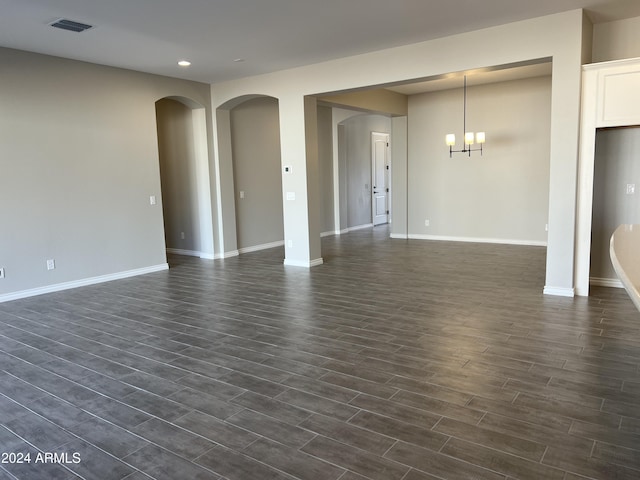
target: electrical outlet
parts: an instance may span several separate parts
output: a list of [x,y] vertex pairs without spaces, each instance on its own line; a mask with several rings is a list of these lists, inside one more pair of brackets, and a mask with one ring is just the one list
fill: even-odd
[[183,232],[181,232],[181,239],[185,239],[185,233]]
[[425,225],[426,227],[430,226],[430,220],[426,219],[425,221]]
[[626,194],[630,195],[635,193],[635,184],[627,184],[626,187]]
[[156,197],[155,195],[152,195],[149,197],[150,205],[156,205],[157,202]]
[[1,268],[0,269],[0,279],[6,278],[5,277],[5,268],[3,267]]
[[53,259],[48,259],[46,263],[47,266],[47,270],[51,270],[55,269],[55,260]]

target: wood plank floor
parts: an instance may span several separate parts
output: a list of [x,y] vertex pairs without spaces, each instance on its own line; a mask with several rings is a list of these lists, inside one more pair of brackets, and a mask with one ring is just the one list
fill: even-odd
[[[388,239],[386,226],[323,239],[324,264],[309,270],[282,266],[283,251],[278,248],[217,262],[172,256],[170,271],[0,304],[0,453],[31,453],[31,463],[17,464],[10,454],[0,459],[0,479],[108,479],[348,480],[519,479],[639,479],[640,471],[640,316],[622,289],[597,288],[589,299],[543,296],[545,248]],[[67,462],[44,462],[44,453],[68,454]]]

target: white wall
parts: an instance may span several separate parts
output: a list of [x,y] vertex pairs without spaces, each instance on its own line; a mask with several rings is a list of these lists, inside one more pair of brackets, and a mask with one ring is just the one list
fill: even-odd
[[[444,142],[446,133],[455,133],[457,141],[456,149],[462,149],[463,109],[463,89],[456,89],[409,96],[409,185],[409,236],[435,237],[530,244],[547,244],[545,225],[548,221],[550,132],[551,112],[551,77],[539,77],[528,79],[471,87],[467,91],[467,131],[486,131],[487,139],[483,154],[474,151],[471,157],[461,153],[454,153],[452,159]],[[425,226],[425,220],[429,220],[429,226]]]
[[[0,61],[3,66],[0,72],[0,169],[2,180],[0,203],[2,230],[0,237],[0,265],[6,269],[6,278],[0,280],[0,301],[64,286],[72,286],[95,279],[166,268],[156,122],[155,102],[161,98],[175,95],[189,98],[203,105],[210,105],[209,90],[206,85],[0,48]],[[46,271],[46,259],[56,259],[56,270]],[[150,195],[157,196],[157,205],[150,205]]]

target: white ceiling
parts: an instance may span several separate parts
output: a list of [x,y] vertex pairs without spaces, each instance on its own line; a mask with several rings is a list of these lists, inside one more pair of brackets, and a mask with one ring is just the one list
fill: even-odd
[[[210,83],[289,68],[421,41],[577,8],[586,8],[594,23],[640,16],[640,0],[306,0],[0,0],[0,46],[24,50]],[[79,34],[52,28],[47,24],[60,17],[94,25],[92,29]],[[183,57],[192,61],[192,67],[181,68],[175,63]]]

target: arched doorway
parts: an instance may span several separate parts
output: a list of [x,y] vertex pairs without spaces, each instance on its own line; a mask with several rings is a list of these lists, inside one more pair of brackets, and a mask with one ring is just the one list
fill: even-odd
[[165,237],[166,248],[168,253],[214,259],[213,231],[211,209],[211,191],[209,179],[208,153],[205,108],[189,99],[182,97],[168,97],[156,101],[156,114]]

